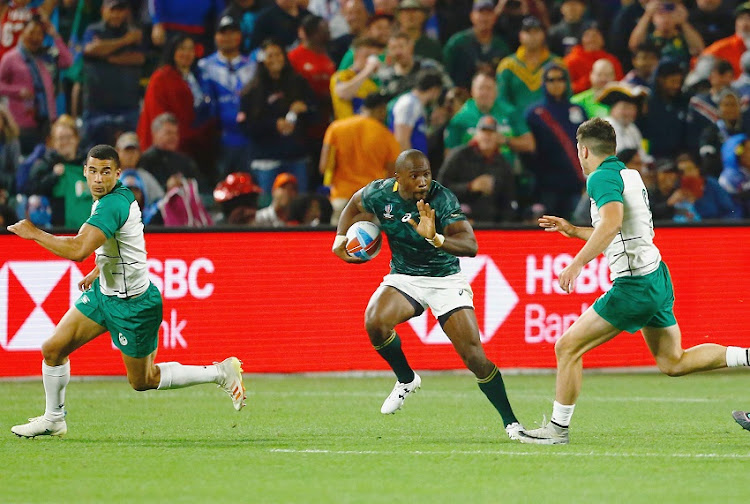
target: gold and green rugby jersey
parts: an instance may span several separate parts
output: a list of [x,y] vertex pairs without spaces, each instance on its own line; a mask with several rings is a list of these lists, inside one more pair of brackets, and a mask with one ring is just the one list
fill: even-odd
[[[386,234],[392,253],[390,272],[416,276],[443,277],[460,272],[459,261],[457,257],[433,246],[420,236],[408,221],[410,218],[419,223],[419,216],[416,201],[403,199],[398,192],[398,186],[395,178],[375,180],[365,187],[362,193],[362,204],[367,211],[378,217],[382,231]],[[445,227],[452,223],[466,219],[456,196],[448,189],[433,180],[425,200],[436,213],[436,231],[442,234]]]

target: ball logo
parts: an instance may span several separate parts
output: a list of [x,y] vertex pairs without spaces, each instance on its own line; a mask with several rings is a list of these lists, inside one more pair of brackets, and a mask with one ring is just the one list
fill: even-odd
[[[480,338],[483,343],[487,342],[491,339],[519,301],[518,296],[504,277],[491,257],[487,255],[480,255],[474,258],[464,257],[460,258],[461,270],[474,291],[473,301],[480,331]],[[434,317],[428,310],[420,315],[407,321],[421,341],[426,344],[450,344],[450,341]],[[465,294],[465,291],[458,295]]]
[[52,333],[55,326],[80,294],[76,285],[84,278],[77,266],[71,261],[57,260],[55,261],[9,261],[0,266],[0,345],[4,350],[18,351],[39,350],[42,344]]

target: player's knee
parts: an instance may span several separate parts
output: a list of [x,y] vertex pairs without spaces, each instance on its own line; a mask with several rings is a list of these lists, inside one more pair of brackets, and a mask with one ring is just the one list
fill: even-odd
[[43,342],[41,350],[44,360],[48,365],[60,365],[67,355],[64,355],[59,346],[55,344],[51,338]]
[[382,343],[390,334],[393,329],[393,326],[384,320],[381,316],[376,313],[373,313],[368,310],[365,316],[365,328],[368,335],[374,344]]
[[131,387],[136,391],[145,391],[155,389],[156,387],[148,377],[139,376],[139,377],[128,376],[128,380]]
[[554,348],[557,360],[568,358],[572,355],[574,350],[570,342],[570,338],[565,338],[563,334],[563,336],[555,342],[555,346]]
[[661,372],[666,375],[672,377],[678,377],[687,374],[686,368],[682,366],[680,360],[672,359],[660,359],[662,360],[657,360],[657,364]]

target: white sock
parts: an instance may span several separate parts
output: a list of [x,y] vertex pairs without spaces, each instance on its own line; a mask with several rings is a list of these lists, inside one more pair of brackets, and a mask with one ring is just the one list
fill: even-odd
[[49,420],[54,421],[58,421],[63,419],[65,414],[65,391],[70,379],[70,361],[58,366],[48,366],[43,360],[42,365],[42,374],[46,400],[46,404],[44,417]]
[[571,405],[563,405],[554,400],[553,406],[553,410],[552,414],[551,421],[558,425],[562,427],[568,427],[573,413],[574,412],[575,404]]
[[157,389],[159,390],[180,388],[194,385],[208,383],[218,383],[222,377],[217,365],[202,366],[188,365],[183,365],[177,362],[156,363],[160,370],[160,382]]
[[728,346],[726,350],[726,358],[727,366],[729,367],[750,366],[750,351],[749,349],[733,346]]

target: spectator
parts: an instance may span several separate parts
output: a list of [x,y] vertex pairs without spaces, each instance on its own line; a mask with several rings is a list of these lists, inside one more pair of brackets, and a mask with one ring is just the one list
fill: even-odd
[[376,76],[380,83],[380,91],[391,99],[395,98],[415,88],[417,76],[421,70],[429,69],[440,74],[443,86],[446,90],[453,87],[453,82],[440,63],[434,60],[414,55],[414,44],[411,38],[404,32],[396,32],[389,38],[387,49],[387,63],[380,66]]
[[468,143],[474,135],[474,129],[480,118],[485,115],[490,115],[497,121],[499,130],[502,136],[499,140],[501,150],[509,164],[514,165],[516,158],[514,153],[533,152],[535,148],[535,142],[521,113],[508,104],[498,99],[498,93],[494,78],[488,73],[479,72],[473,78],[471,88],[471,97],[452,118],[446,128],[444,137],[447,158],[447,151],[461,146]]
[[652,187],[648,189],[649,205],[651,209],[653,219],[661,221],[672,220],[675,214],[674,204],[669,204],[669,199],[676,190],[679,183],[679,172],[676,167],[674,162],[670,160],[661,160],[655,164],[656,178],[656,184]]
[[550,50],[554,53],[565,57],[575,46],[581,44],[582,37],[586,24],[584,18],[587,8],[585,0],[563,0],[560,2],[560,12],[563,18],[549,29],[548,38]]
[[686,70],[689,66],[691,56],[698,56],[705,46],[700,35],[688,20],[688,11],[683,4],[656,0],[651,0],[646,6],[646,12],[631,33],[628,45],[631,51],[635,51],[639,45],[646,41],[652,42],[660,51],[659,57],[672,59],[679,62]]
[[687,120],[687,144],[693,146],[698,145],[701,134],[706,127],[715,123],[719,119],[718,114],[718,96],[720,92],[730,86],[734,78],[733,68],[726,60],[715,60],[709,75],[710,88],[707,92],[694,95],[689,102],[689,108]]
[[289,215],[290,217],[289,224],[294,225],[311,227],[328,226],[331,221],[332,215],[332,207],[330,202],[324,195],[314,194],[301,194],[296,196],[290,203]]
[[733,17],[731,11],[724,7],[722,0],[696,0],[695,5],[689,9],[689,22],[699,33],[707,47],[720,39],[728,37],[732,35],[732,27]]
[[543,0],[506,0],[498,1],[495,7],[495,12],[497,21],[494,28],[496,34],[503,38],[512,51],[516,51],[519,46],[519,36],[525,18],[530,16],[539,19],[542,29],[546,31],[550,26],[549,17],[546,5]]
[[5,188],[11,194],[16,194],[16,174],[21,158],[21,152],[19,138],[19,128],[6,106],[0,103],[0,188]]
[[304,193],[308,188],[308,163],[306,147],[305,129],[314,119],[314,110],[315,98],[313,92],[305,80],[292,69],[288,62],[284,49],[279,42],[268,40],[262,44],[263,58],[254,78],[241,93],[241,117],[256,148],[255,157],[251,165],[253,178],[266,195],[270,194],[273,181],[277,174],[284,172],[292,172],[296,177],[300,188]]
[[38,7],[31,7],[32,0],[14,0],[2,2],[0,6],[0,26],[2,29],[2,37],[0,37],[0,60],[8,52],[16,47],[19,41],[25,26],[35,17],[48,20],[55,9],[57,0],[46,0]]
[[[367,19],[364,37],[375,41],[382,50],[387,44],[390,36],[393,30],[394,22],[394,18],[392,14],[381,11],[376,11],[376,13]],[[352,43],[342,58],[337,70],[343,70],[351,68],[354,64],[355,52],[356,51],[355,38]],[[385,59],[385,52],[379,54],[379,58],[382,63]]]
[[688,100],[682,93],[684,77],[684,70],[678,62],[667,59],[660,62],[656,70],[653,88],[647,102],[647,113],[641,115],[637,123],[640,130],[649,145],[649,154],[656,158],[668,158],[673,157],[675,153],[682,152],[688,147],[685,141],[687,125],[686,121],[688,105]]
[[52,225],[78,230],[90,215],[93,202],[82,168],[86,159],[86,150],[81,148],[79,132],[70,116],[60,116],[51,129],[51,150],[31,168],[31,193],[48,197],[52,207]]
[[324,183],[330,187],[330,197],[333,210],[332,224],[336,224],[341,211],[354,193],[369,182],[381,178],[387,178],[393,171],[395,160],[402,150],[393,135],[385,126],[387,97],[379,93],[372,93],[366,97],[360,114],[344,119],[334,121],[327,129],[321,151],[319,168],[324,177]]
[[370,12],[380,13],[380,12],[391,15],[395,15],[398,8],[398,0],[366,0],[365,4]]
[[543,67],[551,62],[562,64],[562,60],[551,54],[547,48],[545,40],[545,33],[541,21],[533,17],[525,17],[519,35],[520,47],[514,54],[503,59],[497,69],[497,82],[499,93],[499,99],[511,105],[523,114],[528,106],[541,100],[545,95],[542,79]]
[[371,93],[378,91],[378,86],[373,79],[375,73],[381,64],[377,56],[382,50],[382,45],[374,39],[365,37],[356,39],[353,44],[354,50],[354,58],[352,67],[344,70],[338,70],[331,79],[330,87],[333,104],[334,115],[336,119],[342,119],[353,115],[359,112],[363,99]]
[[292,224],[290,212],[291,203],[299,192],[297,179],[294,175],[285,172],[277,175],[273,183],[272,190],[272,201],[270,205],[258,211],[255,217],[255,224],[260,227],[285,227]]
[[431,166],[439,167],[444,163],[446,149],[444,140],[446,129],[450,121],[467,101],[470,97],[469,91],[461,87],[454,87],[447,90],[433,107],[430,116],[430,124],[428,130],[428,160]]
[[207,27],[213,28],[214,20],[219,17],[225,6],[224,0],[151,0],[153,8],[151,15],[153,26],[151,34],[151,38],[154,45],[160,47],[164,45],[172,38],[179,35],[191,37],[196,43],[195,52],[197,59],[213,51],[212,44],[213,34],[212,30],[207,30]]
[[501,140],[504,136],[499,130],[499,124],[492,116],[487,115],[482,117],[476,125],[474,137],[469,143],[454,150],[446,159],[437,176],[437,180],[455,193],[461,204],[462,209],[468,218],[476,222],[515,222],[518,205],[516,199],[516,184],[512,169],[500,152]]
[[646,188],[653,188],[656,182],[654,173],[641,157],[637,149],[629,148],[618,151],[616,155],[621,162],[629,169],[633,169],[639,172]]
[[[471,13],[473,6],[473,0],[428,0],[427,4],[434,4],[433,12],[438,22],[439,27],[438,40],[444,47],[452,36],[461,31],[471,27]],[[431,19],[429,17],[426,23],[426,31],[429,37]]]
[[285,49],[293,48],[297,40],[300,23],[310,13],[304,6],[308,4],[299,0],[276,0],[273,4],[259,13],[252,37],[252,49],[259,47],[266,39],[273,38],[279,41]]
[[719,119],[715,123],[707,125],[702,133],[699,145],[702,172],[708,176],[719,178],[723,168],[721,155],[722,146],[729,138],[741,134],[750,134],[750,122],[749,111],[742,112],[740,98],[733,89],[724,89],[719,93],[718,98]]
[[256,73],[257,65],[254,60],[240,52],[241,36],[241,26],[237,19],[225,14],[220,20],[216,28],[215,41],[217,52],[200,60],[198,66],[205,91],[212,106],[212,114],[220,129],[220,144],[218,164],[218,172],[222,175],[239,170],[248,170],[253,154],[251,145],[242,125],[237,122],[237,117],[240,111],[240,92],[252,79]]
[[615,68],[609,59],[599,59],[594,64],[591,69],[589,80],[590,84],[590,88],[574,95],[571,99],[571,103],[579,105],[583,108],[589,118],[598,117],[606,117],[609,113],[609,107],[600,103],[597,98],[600,92],[610,83],[615,81]]
[[245,172],[235,172],[227,175],[224,180],[219,182],[213,192],[215,202],[220,205],[222,216],[218,224],[224,224],[245,226],[254,224],[257,211],[259,196],[262,192],[261,188],[254,183],[250,174]]
[[396,12],[396,16],[400,31],[407,33],[414,43],[414,54],[426,58],[432,59],[439,62],[442,62],[442,49],[440,43],[433,39],[425,35],[424,30],[428,12],[420,0],[401,0]]
[[742,73],[731,85],[734,90],[739,94],[743,108],[747,108],[747,105],[750,104],[750,51],[746,51],[742,56],[740,62]]
[[241,30],[241,42],[240,49],[243,54],[249,55],[252,49],[252,35],[255,29],[257,19],[261,11],[270,5],[271,0],[229,0],[228,5],[220,17],[229,16],[239,22]]
[[[147,201],[155,200],[148,192],[147,188],[138,171],[133,169],[123,169],[119,179],[123,186],[127,187],[133,193],[135,200],[138,204],[141,211],[141,219],[144,225],[148,226],[163,225],[164,223],[157,203],[161,198],[156,199],[149,207]],[[164,196],[162,191],[162,197]]]
[[596,22],[590,22],[584,26],[581,38],[581,44],[574,46],[564,60],[570,75],[573,93],[580,93],[591,88],[592,84],[590,76],[595,62],[603,59],[609,61],[614,72],[613,79],[619,81],[624,77],[621,65],[615,56],[604,50],[604,38]]
[[141,154],[138,136],[135,132],[125,132],[118,137],[116,144],[116,148],[120,161],[120,167],[123,171],[132,170],[136,172],[143,187],[144,199],[145,207],[148,207],[165,196],[164,188],[151,173],[141,167]]
[[706,48],[703,54],[712,56],[718,59],[726,60],[732,65],[735,75],[740,75],[742,71],[740,64],[741,55],[748,49],[744,40],[750,40],[750,2],[744,2],[737,6],[734,12],[735,20],[735,33],[732,35],[717,41]]
[[[204,162],[212,153],[214,125],[208,118],[209,106],[200,81],[193,68],[196,56],[195,44],[189,36],[178,33],[166,44],[161,66],[151,76],[146,91],[137,129],[142,149],[147,150],[153,143],[151,134],[153,121],[164,112],[170,112],[178,120],[180,141],[179,150],[192,158]],[[204,165],[204,170],[208,171],[208,166]]]
[[642,42],[633,53],[632,60],[632,69],[625,76],[621,82],[633,86],[639,86],[650,87],[652,83],[653,75],[659,61],[660,50],[651,42]]
[[307,8],[311,13],[324,19],[328,29],[331,38],[334,39],[347,35],[349,32],[349,28],[343,12],[342,2],[338,0],[310,0]]
[[337,69],[349,68],[343,64],[343,59],[345,55],[350,54],[350,59],[349,66],[353,60],[353,51],[350,52],[350,46],[355,39],[363,35],[367,27],[368,19],[368,14],[366,9],[362,0],[341,0],[342,6],[342,12],[348,26],[348,33],[334,38],[330,44],[329,53]]
[[426,108],[433,104],[439,98],[442,91],[443,82],[440,74],[433,70],[421,70],[417,76],[415,89],[398,98],[392,109],[389,120],[389,127],[392,131],[402,150],[416,149],[427,155],[427,119]]
[[621,7],[613,20],[609,34],[609,42],[608,46],[621,63],[627,62],[630,57],[632,52],[629,47],[629,39],[638,22],[643,16],[645,12],[645,7],[651,0],[637,0]]
[[101,8],[102,20],[87,27],[83,37],[84,70],[83,75],[83,105],[84,137],[89,144],[112,144],[121,132],[134,130],[138,122],[141,93],[140,85],[141,67],[146,60],[142,46],[142,31],[129,25],[130,8],[127,0],[104,0]]
[[599,97],[599,102],[610,107],[610,115],[604,118],[613,126],[616,134],[617,150],[632,148],[638,149],[641,159],[650,164],[654,159],[645,151],[642,133],[635,122],[649,93],[644,88],[630,87],[620,83],[612,83],[603,90]]
[[447,70],[455,85],[466,88],[470,87],[472,78],[480,68],[487,70],[496,69],[501,59],[509,55],[510,50],[505,42],[493,33],[493,27],[496,18],[493,0],[475,0],[470,16],[472,27],[457,33],[448,40],[443,49],[443,61]]
[[6,98],[9,111],[20,128],[20,144],[22,154],[27,155],[33,150],[35,146],[46,138],[50,125],[57,117],[53,79],[48,66],[50,55],[43,46],[45,34],[52,37],[58,54],[57,62],[51,64],[59,68],[67,68],[72,62],[71,54],[50,23],[46,23],[38,16],[34,16],[25,26],[21,34],[19,43],[0,60],[0,95]]
[[724,168],[719,178],[719,183],[732,198],[735,204],[740,210],[742,216],[750,216],[750,138],[743,133],[729,138],[722,146],[722,159]]
[[680,173],[680,186],[670,199],[674,202],[685,202],[691,204],[701,219],[733,219],[740,218],[740,213],[730,196],[720,185],[715,177],[704,176],[699,169],[695,160],[690,154],[681,154],[676,159],[677,168]]
[[15,211],[9,203],[9,192],[2,186],[2,182],[0,182],[0,227],[4,229],[4,228],[17,222],[18,218]]
[[[570,103],[570,82],[565,68],[558,63],[549,63],[543,70],[544,88],[544,99],[527,109],[526,120],[536,140],[535,161],[531,168],[536,180],[535,190],[537,201],[544,205],[546,212],[566,218],[571,216],[577,204],[584,186],[584,175],[578,159],[576,133],[578,126],[588,118],[581,107]],[[554,164],[548,161],[555,160]]]
[[152,145],[143,152],[140,161],[140,167],[146,170],[156,179],[160,186],[170,189],[167,183],[173,176],[178,174],[187,179],[197,179],[201,177],[198,167],[193,159],[178,151],[181,141],[180,136],[180,123],[174,114],[165,112],[155,118],[152,123],[151,128]]

